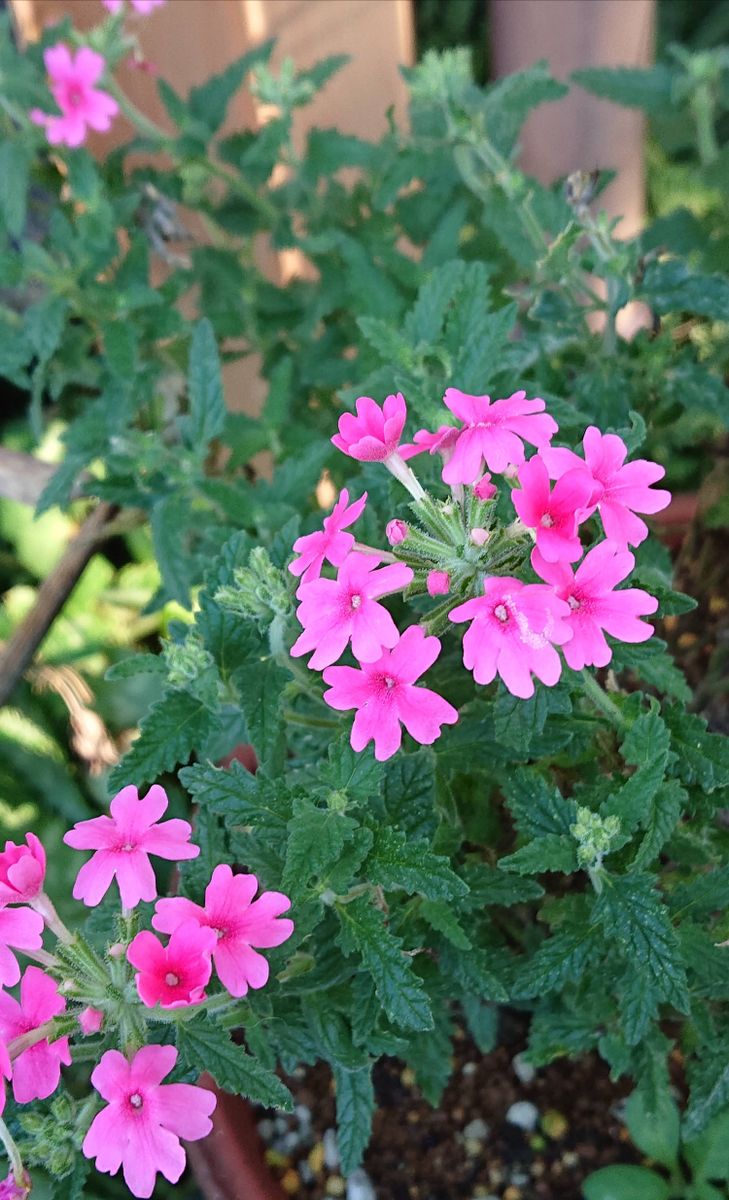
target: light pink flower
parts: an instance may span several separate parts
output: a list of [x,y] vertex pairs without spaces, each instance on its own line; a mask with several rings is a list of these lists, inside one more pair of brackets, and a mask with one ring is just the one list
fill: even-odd
[[26,835],[26,845],[18,845],[11,841],[6,841],[4,851],[0,855],[0,905],[29,902],[36,899],[41,893],[45,876],[46,864],[46,856],[43,846],[35,834],[29,831]]
[[546,446],[559,428],[554,419],[544,412],[545,404],[541,398],[527,399],[525,391],[518,391],[508,398],[491,403],[490,396],[472,396],[453,387],[445,391],[444,403],[463,423],[452,456],[443,469],[442,478],[448,484],[473,484],[482,473],[484,461],[490,472],[502,473],[510,465],[520,465],[524,460],[523,439],[537,447]]
[[386,536],[388,541],[391,546],[397,546],[406,540],[409,532],[409,527],[404,521],[397,519],[393,519],[386,525]]
[[86,137],[88,127],[99,132],[107,132],[119,106],[112,96],[94,87],[104,72],[106,64],[104,57],[87,47],[81,47],[73,57],[66,44],[60,43],[44,51],[44,60],[50,80],[50,90],[62,114],[47,114],[38,109],[31,110],[30,117],[33,122],[45,127],[49,143],[53,145],[65,144],[72,148],[81,145]]
[[84,1035],[87,1036],[100,1032],[103,1025],[104,1015],[100,1010],[88,1006],[81,1011],[78,1017],[79,1025]]
[[330,515],[324,518],[322,530],[298,538],[292,547],[300,556],[289,565],[289,571],[296,576],[302,576],[302,584],[318,579],[325,559],[334,566],[340,566],[353,547],[355,542],[353,535],[342,531],[355,522],[363,512],[367,498],[366,492],[356,501],[349,506],[349,491],[344,487]]
[[212,956],[218,977],[233,997],[245,996],[249,988],[262,988],[268,980],[269,968],[268,961],[253,948],[277,947],[292,935],[294,922],[279,915],[290,909],[290,899],[280,892],[264,892],[253,902],[259,882],[254,874],[234,874],[228,865],[222,864],[215,868],[206,890],[204,908],[181,896],[157,901],[152,924],[159,932],[172,933],[185,922],[194,919],[200,925],[214,930],[216,938]]
[[582,547],[577,532],[578,525],[585,520],[591,510],[590,505],[594,492],[594,482],[589,472],[584,469],[570,471],[560,478],[551,492],[547,467],[538,454],[519,468],[518,478],[522,488],[512,491],[511,497],[518,515],[525,526],[536,530],[536,545],[547,561],[575,561],[581,557]]
[[473,491],[476,498],[482,501],[492,500],[497,494],[497,488],[491,481],[491,475],[487,473],[473,485]]
[[[0,991],[0,1036],[6,1044],[36,1029],[66,1009],[66,1001],[59,993],[57,983],[36,966],[29,966],[24,972],[20,986],[20,1003],[7,993]],[[35,1099],[44,1099],[53,1093],[59,1084],[61,1064],[70,1065],[71,1059],[67,1036],[50,1042],[46,1039],[37,1042],[14,1057],[12,1082],[15,1100],[19,1103],[27,1103]]]
[[615,591],[615,587],[629,575],[635,564],[634,556],[613,542],[603,541],[589,551],[575,573],[567,563],[548,563],[536,548],[532,554],[532,565],[539,576],[553,586],[557,595],[569,605],[568,621],[573,637],[562,647],[566,661],[572,669],[579,670],[586,666],[604,667],[612,659],[612,650],[605,639],[603,631],[624,642],[637,643],[650,639],[654,627],[638,619],[657,611],[658,600],[641,589],[631,588]]
[[20,980],[20,970],[16,959],[10,947],[17,949],[36,950],[42,948],[42,935],[44,927],[44,921],[41,915],[29,908],[20,907],[0,909],[0,986],[12,986]]
[[626,464],[627,447],[621,438],[613,434],[602,434],[597,427],[589,426],[583,438],[584,460],[566,448],[549,448],[541,453],[552,478],[559,479],[568,471],[587,466],[597,485],[593,501],[598,507],[607,539],[623,545],[639,545],[648,535],[648,526],[635,513],[653,514],[665,508],[670,502],[671,493],[664,489],[656,489],[651,486],[665,475],[664,467],[649,460],[636,460]]
[[374,739],[375,756],[380,762],[389,758],[400,748],[402,736],[401,722],[415,740],[423,744],[431,744],[440,736],[442,724],[454,724],[458,719],[458,712],[453,706],[432,690],[414,686],[416,681],[436,661],[442,645],[437,637],[427,637],[420,626],[410,626],[392,650],[385,650],[375,663],[363,663],[360,670],[349,667],[330,667],[324,671],[324,681],[330,686],[323,699],[333,708],[340,710],[357,709],[350,737],[352,748],[359,752]]
[[473,527],[470,531],[470,541],[476,546],[481,547],[489,541],[490,537],[490,531],[482,527]]
[[428,594],[432,597],[440,595],[446,595],[450,590],[450,577],[447,571],[433,570],[428,573],[426,584]]
[[561,672],[560,658],[554,646],[564,644],[572,636],[568,622],[569,606],[555,595],[552,589],[543,585],[525,584],[512,577],[491,577],[484,580],[484,595],[467,601],[450,612],[449,619],[455,622],[470,620],[471,624],[464,636],[463,659],[466,668],[472,670],[477,684],[489,684],[498,674],[511,694],[528,699],[534,694],[533,674],[549,687],[559,680]]
[[175,819],[156,824],[169,805],[166,794],[160,785],[153,785],[143,799],[139,799],[136,787],[126,786],[111,801],[111,816],[102,816],[79,822],[64,837],[65,843],[79,850],[96,850],[95,854],[79,871],[72,895],[89,906],[98,905],[116,876],[123,907],[132,910],[141,900],[152,901],[157,895],[155,875],[149,859],[150,854],[174,861],[198,857],[199,847],[188,843],[192,830],[187,820]]
[[298,592],[301,602],[297,610],[297,618],[305,629],[290,650],[295,657],[314,650],[308,666],[314,670],[333,664],[341,655],[351,638],[353,654],[360,661],[375,661],[380,655],[383,647],[392,647],[397,643],[398,631],[391,616],[376,598],[404,588],[413,580],[413,570],[404,564],[397,563],[378,568],[380,556],[356,553],[350,554],[339,569],[337,580],[321,579],[302,585]]
[[210,978],[212,970],[211,955],[217,940],[215,932],[210,927],[202,927],[195,918],[181,924],[174,930],[166,947],[149,930],[138,933],[129,946],[127,953],[128,960],[139,972],[136,977],[137,989],[144,1004],[153,1008],[157,1003],[164,1008],[179,1007],[197,1003],[205,997],[204,989]]
[[91,1082],[107,1104],[95,1117],[85,1137],[82,1148],[85,1156],[95,1160],[97,1170],[115,1175],[121,1166],[126,1185],[134,1196],[145,1200],[152,1195],[158,1171],[173,1185],[179,1180],[185,1168],[186,1158],[179,1139],[194,1141],[206,1137],[212,1129],[211,1115],[216,1105],[216,1097],[210,1090],[190,1084],[161,1084],[162,1079],[174,1068],[178,1052],[173,1046],[147,1045],[137,1051],[130,1063],[118,1050],[106,1051],[91,1076]]
[[370,396],[359,397],[356,402],[356,416],[350,413],[343,414],[338,421],[339,432],[331,438],[332,443],[344,453],[360,461],[383,461],[396,453],[407,415],[405,400],[401,392],[387,397],[382,408]]

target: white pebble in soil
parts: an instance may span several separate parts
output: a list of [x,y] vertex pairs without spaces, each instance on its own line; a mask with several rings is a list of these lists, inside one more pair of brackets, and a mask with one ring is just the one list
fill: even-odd
[[536,1068],[526,1060],[522,1053],[516,1055],[512,1061],[512,1066],[517,1077],[522,1083],[527,1084],[531,1083],[534,1079],[536,1075]]
[[322,1141],[324,1154],[324,1161],[326,1166],[329,1171],[335,1171],[339,1165],[339,1156],[336,1131],[331,1127],[325,1131]]
[[486,1122],[479,1118],[475,1118],[463,1129],[462,1134],[464,1138],[469,1140],[484,1141],[489,1135],[489,1127]]
[[538,1110],[535,1105],[527,1101],[520,1101],[511,1105],[506,1114],[506,1120],[507,1122],[520,1128],[526,1132],[532,1132],[536,1127],[539,1115]]
[[350,1174],[347,1180],[347,1185],[346,1200],[377,1200],[376,1193],[372,1182],[365,1170],[360,1167]]

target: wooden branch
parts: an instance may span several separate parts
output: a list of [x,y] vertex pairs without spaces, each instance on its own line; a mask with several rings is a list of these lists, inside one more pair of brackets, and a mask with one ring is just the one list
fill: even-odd
[[54,620],[61,610],[99,544],[107,535],[107,525],[117,511],[116,507],[102,501],[85,521],[75,538],[70,542],[60,561],[40,586],[35,606],[15,631],[0,654],[0,708],[5,704],[30,663]]

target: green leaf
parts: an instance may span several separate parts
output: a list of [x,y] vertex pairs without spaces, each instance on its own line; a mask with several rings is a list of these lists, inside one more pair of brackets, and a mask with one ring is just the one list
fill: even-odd
[[116,788],[131,784],[139,786],[145,783],[152,784],[161,775],[187,762],[194,750],[203,744],[213,728],[215,717],[199,700],[188,692],[175,690],[169,692],[151,707],[148,714],[141,723],[139,736],[125,756],[109,775],[109,787]]
[[281,691],[290,678],[290,673],[270,658],[249,663],[235,673],[235,682],[241,707],[245,716],[250,741],[254,747],[259,761],[266,765],[280,763],[283,755],[283,721],[281,713]]
[[183,1065],[197,1076],[203,1068],[212,1075],[219,1087],[234,1094],[242,1095],[261,1105],[292,1111],[293,1100],[289,1091],[276,1075],[243,1048],[231,1042],[229,1033],[207,1017],[179,1023],[177,1027],[177,1042]]
[[23,145],[20,140],[5,140],[0,147],[0,212],[9,234],[13,237],[19,237],[25,228],[27,196],[29,181],[29,169],[31,158],[30,148]]
[[224,122],[230,101],[241,86],[245,77],[256,65],[268,61],[274,44],[272,39],[254,48],[227,66],[222,72],[207,79],[204,84],[191,89],[187,103],[191,115],[207,127],[211,134],[215,133]]
[[539,874],[543,872],[557,872],[570,873],[577,870],[576,842],[570,835],[547,834],[535,838],[509,855],[501,858],[499,862],[500,868],[522,874]]
[[269,840],[282,840],[292,811],[292,799],[284,783],[271,781],[260,769],[254,776],[238,761],[233,761],[227,770],[200,763],[179,771],[178,777],[200,805],[205,805],[226,818],[226,822],[232,829],[252,827]]
[[670,733],[657,711],[640,714],[624,738],[621,748],[621,755],[627,763],[638,768],[622,787],[605,801],[600,809],[601,817],[616,816],[620,820],[622,832],[628,833],[640,826],[646,826],[654,815],[656,794],[663,781],[668,764],[676,757],[670,750]]
[[[716,1116],[698,1137],[683,1144],[683,1154],[691,1167],[695,1179],[700,1181],[713,1180],[729,1181],[729,1111],[724,1111]],[[721,1191],[720,1196],[726,1194]]]
[[226,412],[221,380],[219,355],[213,327],[207,319],[202,319],[194,328],[189,355],[188,386],[190,413],[183,426],[187,443],[192,448],[204,452],[210,441],[221,434],[225,423]]
[[584,1200],[669,1200],[671,1193],[668,1184],[660,1176],[646,1168],[622,1164],[602,1168],[587,1178],[583,1184],[583,1192]]
[[285,864],[282,880],[282,887],[295,898],[303,896],[312,876],[320,877],[339,860],[345,845],[358,827],[357,822],[340,811],[319,807],[306,797],[298,797],[294,800],[293,813],[287,827],[288,835]]
[[352,802],[364,803],[380,794],[384,775],[384,767],[368,752],[355,752],[351,746],[348,734],[330,744],[328,752],[328,760],[321,769],[320,779],[323,785],[343,795]]
[[699,785],[704,791],[711,792],[717,788],[729,786],[729,737],[707,732],[706,722],[701,716],[683,711],[675,704],[665,709],[665,718],[671,732],[672,744],[678,756],[676,772],[685,783]]
[[505,907],[538,899],[544,894],[544,889],[535,881],[528,879],[522,879],[484,863],[473,863],[469,862],[464,869],[463,874],[469,886],[470,894],[464,902],[464,907],[479,910],[490,904],[500,905]]
[[673,1098],[667,1090],[661,1093],[659,1106],[653,1109],[649,1108],[640,1089],[636,1089],[629,1098],[625,1110],[625,1121],[633,1141],[642,1153],[672,1170],[676,1165],[679,1146],[679,1133],[680,1121],[678,1108]]
[[729,279],[720,274],[706,275],[692,272],[683,261],[676,259],[651,263],[645,272],[640,293],[659,314],[685,311],[719,320],[729,320]]
[[568,88],[551,76],[548,64],[542,60],[524,70],[511,73],[488,88],[481,108],[488,136],[502,154],[509,154],[513,148],[523,123],[531,110],[545,102],[558,100],[567,94]]
[[649,113],[662,113],[672,105],[672,84],[675,72],[663,64],[658,64],[651,68],[630,68],[626,67],[606,68],[597,67],[578,70],[572,73],[572,80],[594,94],[627,107],[638,107]]
[[434,809],[435,799],[435,756],[431,750],[424,749],[411,754],[400,753],[389,760],[386,765],[383,796],[386,810],[391,823],[413,837],[431,838],[437,825]]
[[426,843],[410,839],[401,831],[381,826],[375,833],[374,847],[365,865],[368,878],[386,888],[402,888],[409,892],[419,892],[431,900],[463,898],[468,892],[468,885],[454,873],[445,857],[434,854]]
[[420,980],[413,970],[411,960],[402,952],[400,939],[394,936],[386,926],[384,914],[373,907],[368,898],[362,897],[346,905],[336,906],[342,927],[338,940],[346,956],[356,950],[361,956],[364,965],[373,978],[377,994],[389,1020],[405,1029],[426,1030],[434,1028],[429,1001]]
[[544,941],[534,955],[522,967],[518,988],[519,996],[524,998],[543,995],[553,991],[561,991],[566,984],[578,982],[583,975],[595,947],[595,940],[587,918],[581,924],[560,929]]
[[186,543],[185,510],[181,504],[179,494],[163,495],[153,506],[150,521],[155,557],[162,576],[167,597],[176,601],[186,608],[190,608],[190,596],[194,575],[194,566]]
[[478,1048],[482,1054],[488,1054],[495,1048],[498,1038],[499,1008],[474,996],[464,995],[461,1001],[462,1006],[469,1030]]
[[632,869],[642,868],[650,865],[658,855],[677,827],[683,808],[688,804],[688,796],[677,780],[668,780],[658,788],[650,804],[650,810],[644,822],[645,832],[631,865]]
[[442,900],[424,900],[417,911],[430,927],[442,935],[458,949],[467,950],[471,947],[471,942],[454,914],[452,905]]
[[492,959],[488,951],[476,947],[464,952],[452,945],[444,943],[441,947],[440,960],[442,974],[446,977],[451,977],[460,983],[466,994],[485,1000],[504,1003],[508,1000],[507,990],[493,968]]
[[576,822],[577,810],[575,802],[562,796],[558,789],[533,768],[515,768],[503,779],[502,788],[519,832],[528,837],[538,837],[542,835],[570,835],[570,828]]
[[713,1045],[692,1068],[690,1074],[691,1089],[683,1127],[684,1137],[690,1141],[707,1128],[708,1124],[715,1116],[729,1105],[729,1044],[725,1038],[722,1042]]
[[426,1033],[414,1035],[409,1040],[405,1058],[407,1063],[415,1070],[417,1086],[429,1104],[434,1107],[440,1104],[443,1092],[453,1072],[453,1053],[452,1040],[453,1030],[449,1004],[442,1004],[435,1011],[436,1023],[434,1029]]
[[41,365],[46,364],[54,355],[60,344],[65,325],[66,315],[68,306],[66,300],[61,297],[50,297],[28,307],[25,314],[25,331]]
[[104,350],[110,371],[126,383],[132,383],[137,367],[137,360],[138,344],[136,331],[133,325],[127,321],[115,320],[102,326]]
[[369,167],[377,151],[373,144],[353,135],[343,133],[335,128],[314,128],[308,133],[305,163],[305,175],[314,179],[323,176],[329,179],[339,170],[345,167]]
[[164,660],[161,656],[145,653],[139,653],[130,655],[111,666],[105,674],[105,678],[110,681],[123,679],[146,673],[162,675],[166,674],[166,668]]
[[435,343],[440,338],[450,305],[463,279],[466,264],[461,260],[455,260],[443,264],[434,270],[420,287],[415,304],[405,319],[404,328],[405,335],[416,344],[420,342]]
[[346,1176],[359,1166],[370,1138],[375,1102],[370,1065],[354,1071],[347,1070],[335,1063],[333,1069],[336,1097],[337,1142],[342,1172]]

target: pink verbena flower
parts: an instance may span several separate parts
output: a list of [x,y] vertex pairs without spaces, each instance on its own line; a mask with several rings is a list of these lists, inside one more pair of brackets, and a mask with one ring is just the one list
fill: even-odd
[[363,396],[356,399],[356,416],[350,413],[343,414],[338,421],[339,432],[331,438],[332,443],[344,453],[360,461],[384,461],[397,452],[407,413],[404,397],[401,393],[388,396],[381,408],[371,397]]
[[88,1006],[81,1011],[78,1017],[79,1025],[83,1034],[87,1036],[100,1032],[104,1021],[104,1015],[102,1011]]
[[520,467],[517,475],[522,489],[512,491],[511,497],[517,513],[524,525],[535,530],[537,547],[547,561],[575,561],[581,557],[582,547],[576,528],[589,515],[594,489],[594,482],[589,472],[584,469],[570,471],[560,478],[551,492],[547,467],[538,454]]
[[442,724],[454,724],[458,719],[458,712],[453,706],[432,690],[414,686],[416,681],[436,661],[442,645],[437,637],[426,637],[420,626],[411,626],[403,633],[393,650],[385,650],[376,662],[362,664],[361,669],[346,667],[329,667],[323,674],[324,681],[330,685],[323,698],[333,708],[340,710],[357,709],[352,728],[350,740],[354,750],[361,752],[370,741],[374,740],[375,756],[380,762],[389,758],[400,748],[402,737],[401,723],[415,740],[423,744],[431,744],[440,736]]
[[453,453],[461,431],[456,426],[442,425],[434,432],[420,430],[414,435],[413,444],[404,445],[400,447],[401,457],[408,459],[427,451],[431,455],[440,454],[444,465],[449,461]]
[[53,145],[64,144],[76,148],[85,140],[88,127],[99,132],[107,132],[119,108],[116,100],[110,95],[94,87],[104,72],[106,64],[104,57],[87,47],[80,47],[74,57],[65,44],[59,43],[44,51],[44,60],[50,80],[50,90],[56,103],[61,111],[61,115],[47,114],[38,109],[31,110],[30,117],[34,123],[45,127],[49,143]]
[[527,399],[525,391],[518,391],[508,398],[491,402],[489,395],[473,396],[454,388],[447,388],[444,398],[445,405],[463,422],[452,456],[443,469],[442,478],[449,485],[474,483],[482,473],[484,461],[490,472],[502,473],[510,465],[519,466],[524,460],[523,439],[537,447],[546,446],[559,428],[554,419],[544,412],[545,403],[541,398]]
[[615,587],[629,575],[635,564],[634,556],[613,542],[603,541],[590,550],[575,572],[565,563],[546,562],[537,548],[532,552],[532,565],[539,576],[554,587],[556,595],[568,603],[569,611],[568,621],[573,637],[562,647],[566,661],[572,669],[579,670],[586,666],[604,667],[612,659],[612,650],[605,639],[603,631],[624,642],[636,643],[649,640],[654,627],[638,619],[657,611],[658,600],[641,589],[631,588],[615,591]]
[[446,595],[450,590],[450,576],[448,572],[439,570],[432,570],[427,574],[426,586],[428,594],[432,597],[440,595]]
[[192,830],[187,820],[175,819],[156,824],[169,805],[166,793],[160,785],[153,785],[143,799],[139,799],[136,787],[126,786],[111,801],[111,816],[102,816],[79,822],[64,837],[65,843],[79,850],[96,850],[95,854],[79,871],[72,895],[89,906],[98,905],[116,876],[123,907],[132,910],[141,900],[152,901],[157,895],[155,875],[149,859],[150,854],[174,861],[198,857],[199,847],[188,843]]
[[118,1050],[106,1051],[91,1076],[91,1082],[107,1104],[95,1117],[85,1137],[82,1148],[84,1156],[95,1160],[97,1170],[115,1175],[121,1166],[126,1185],[134,1196],[145,1200],[152,1195],[158,1171],[173,1185],[179,1180],[185,1168],[186,1156],[179,1139],[194,1141],[206,1137],[212,1129],[211,1115],[216,1105],[216,1097],[210,1090],[190,1084],[161,1084],[162,1079],[174,1068],[178,1052],[173,1046],[147,1045],[140,1049],[129,1062]]
[[388,541],[391,546],[397,546],[406,540],[409,530],[407,523],[399,519],[394,519],[387,523],[385,532]]
[[464,636],[463,659],[466,668],[472,670],[477,684],[489,684],[498,673],[509,691],[520,698],[530,698],[534,693],[533,674],[548,686],[554,685],[561,675],[561,661],[554,646],[564,644],[572,635],[568,624],[569,606],[555,595],[551,588],[536,584],[525,584],[512,577],[491,577],[484,580],[484,595],[467,601],[450,612],[449,619],[455,622],[470,620],[471,624]]
[[[149,15],[155,8],[160,7],[165,3],[165,0],[130,0],[133,9],[140,15]],[[116,14],[122,9],[124,0],[101,0],[104,6],[111,14]]]
[[36,899],[42,891],[46,868],[46,856],[43,846],[35,834],[29,831],[26,835],[26,845],[18,845],[8,839],[5,844],[5,850],[0,855],[0,905],[26,903]]
[[195,918],[181,924],[174,930],[166,947],[149,930],[138,933],[129,946],[127,953],[128,960],[139,972],[136,977],[137,988],[142,1002],[150,1008],[158,1004],[167,1009],[197,1003],[205,997],[204,989],[210,978],[212,970],[211,955],[217,940],[215,932],[210,928],[201,926]]
[[32,1190],[32,1181],[27,1171],[23,1171],[22,1183],[17,1181],[12,1169],[5,1179],[0,1184],[0,1200],[26,1200]]
[[0,1037],[0,1117],[4,1111],[6,1100],[6,1091],[5,1084],[6,1080],[10,1080],[12,1075],[12,1068],[9,1053],[4,1038]]
[[484,501],[493,499],[497,494],[498,488],[492,483],[490,474],[486,473],[478,480],[473,484],[473,492],[477,499]]
[[325,559],[334,566],[340,566],[354,546],[355,540],[352,534],[341,532],[356,521],[363,512],[367,499],[367,492],[349,506],[349,493],[345,487],[340,493],[339,497],[330,515],[324,518],[322,530],[298,538],[294,544],[293,549],[300,556],[289,565],[289,571],[296,576],[301,576],[303,584],[319,578]]
[[668,490],[652,488],[652,484],[664,477],[665,469],[651,460],[638,460],[626,463],[627,447],[621,438],[613,434],[602,434],[597,427],[589,426],[583,438],[584,460],[566,448],[549,448],[541,453],[552,477],[559,480],[567,471],[587,466],[596,484],[594,502],[598,507],[607,539],[623,545],[639,545],[647,536],[649,531],[646,524],[635,513],[653,514],[665,508],[670,502],[671,494]]
[[200,926],[212,928],[216,936],[212,957],[218,977],[233,997],[245,996],[249,988],[262,988],[268,980],[269,968],[268,961],[253,948],[274,948],[288,939],[294,931],[294,922],[280,915],[290,908],[290,899],[280,892],[264,892],[253,902],[259,882],[254,874],[234,874],[228,865],[222,864],[215,868],[205,893],[205,905],[201,906],[181,897],[158,900],[151,924],[160,932],[173,933],[185,922],[194,919]]
[[42,935],[44,927],[44,921],[41,915],[29,908],[20,907],[0,909],[0,986],[12,986],[20,980],[20,970],[15,956],[10,948],[30,950],[39,950],[42,946]]
[[398,639],[398,631],[391,616],[376,599],[405,587],[413,580],[413,570],[404,564],[396,563],[379,568],[380,556],[352,552],[340,567],[337,580],[319,579],[301,586],[298,593],[301,602],[297,610],[297,617],[304,630],[292,647],[291,654],[296,657],[314,650],[308,666],[314,670],[333,664],[341,655],[351,638],[353,654],[360,661],[375,661],[380,655],[383,647],[393,647]]
[[[37,967],[29,965],[24,972],[20,986],[20,1003],[7,993],[0,991],[0,1035],[6,1044],[38,1028],[66,1009],[66,1001],[58,990],[58,984]],[[59,1084],[61,1064],[71,1065],[68,1037],[63,1037],[50,1042],[44,1039],[23,1050],[14,1058],[12,1081],[15,1100],[19,1103],[27,1103],[35,1099],[44,1099],[53,1093]]]

